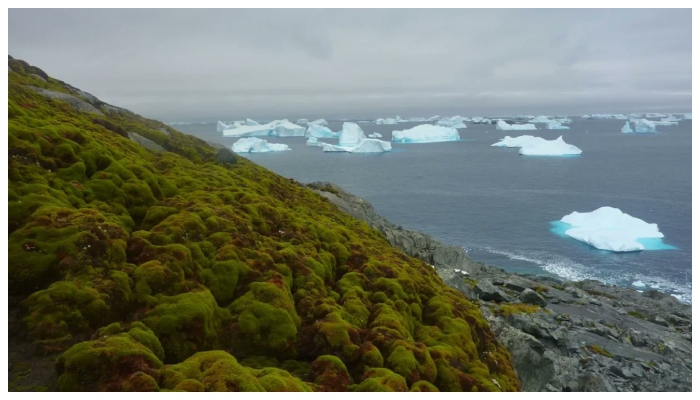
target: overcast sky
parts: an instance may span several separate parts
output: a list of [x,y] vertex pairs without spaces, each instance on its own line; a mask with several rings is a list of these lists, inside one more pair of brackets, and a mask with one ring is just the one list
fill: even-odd
[[680,10],[204,10],[9,10],[9,54],[44,69],[48,74],[91,93],[104,101],[165,122],[241,118],[324,117],[328,118],[449,115],[542,114],[667,111],[691,112],[691,10]]

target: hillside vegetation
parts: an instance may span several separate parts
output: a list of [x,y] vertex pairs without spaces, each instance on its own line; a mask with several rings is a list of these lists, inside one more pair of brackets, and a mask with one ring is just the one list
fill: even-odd
[[41,353],[55,356],[55,385],[59,390],[308,391],[491,391],[520,389],[509,355],[495,338],[479,309],[461,294],[445,285],[430,266],[391,247],[378,231],[338,210],[321,196],[224,149],[216,149],[198,139],[99,100],[19,60],[10,58],[8,105],[9,119],[8,279],[11,298],[21,298],[19,309],[27,338]]

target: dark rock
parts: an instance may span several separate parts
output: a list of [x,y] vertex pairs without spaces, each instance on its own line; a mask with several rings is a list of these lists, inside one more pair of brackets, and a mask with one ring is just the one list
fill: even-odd
[[524,303],[538,305],[542,307],[547,306],[547,301],[538,293],[531,289],[527,288],[522,291],[519,297],[520,301]]
[[488,281],[483,281],[476,284],[474,288],[474,291],[480,299],[487,301],[504,302],[510,301],[510,297],[507,295],[500,289],[496,287]]
[[134,132],[128,132],[128,137],[133,141],[137,143],[143,147],[149,149],[156,151],[165,151],[164,148],[153,141],[138,134]]
[[581,377],[579,382],[580,390],[584,392],[608,392],[613,391],[611,385],[600,376],[593,374],[586,374]]
[[234,152],[226,148],[221,148],[216,152],[215,159],[217,164],[230,165],[236,164],[238,160]]
[[659,316],[657,316],[650,321],[661,326],[667,327],[669,326],[668,322],[666,320]]
[[49,98],[57,100],[63,101],[69,104],[74,108],[80,111],[100,115],[104,115],[101,111],[91,104],[77,97],[67,93],[59,92],[41,88],[33,86],[27,86],[28,88]]

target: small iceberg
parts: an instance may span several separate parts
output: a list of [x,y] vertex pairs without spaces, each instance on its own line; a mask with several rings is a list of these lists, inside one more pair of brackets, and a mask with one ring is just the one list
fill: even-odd
[[401,131],[392,131],[392,142],[413,143],[425,143],[451,141],[461,140],[457,129],[450,127],[445,127],[423,124]]
[[377,139],[368,139],[357,123],[345,122],[341,131],[338,145],[334,145],[322,142],[323,152],[339,152],[362,153],[374,153],[391,151],[391,143]]
[[305,135],[306,137],[325,138],[329,138],[338,137],[340,133],[335,133],[325,126],[319,125],[313,123],[309,123]]
[[396,124],[400,122],[407,122],[399,116],[396,116],[396,118],[380,118],[375,121],[375,124],[379,124],[390,125]]
[[508,136],[491,145],[497,147],[520,147],[519,154],[531,156],[558,156],[579,155],[583,153],[577,146],[565,143],[562,136],[552,140],[547,140],[540,137],[536,137],[529,135],[524,135],[515,138]]
[[369,134],[368,137],[371,138],[380,138],[383,136],[379,133],[375,132],[376,133]]
[[571,129],[567,126],[563,126],[558,120],[551,120],[547,122],[547,124],[546,128],[549,130],[567,130]]
[[[649,239],[661,239],[665,236],[659,231],[657,224],[649,223],[624,213],[619,209],[611,207],[602,207],[594,211],[587,213],[574,212],[564,217],[560,221],[566,224],[564,234],[570,237],[588,244],[598,249],[616,252],[628,252],[646,250],[645,243],[650,243]],[[674,247],[666,245],[659,246],[656,242],[651,248],[663,249],[669,249]]]
[[235,128],[224,129],[223,134],[224,137],[239,137],[262,136],[277,136],[281,137],[298,136],[304,136],[306,129],[303,127],[292,123],[285,119],[283,120],[275,120],[265,124],[259,124],[255,121],[249,119],[246,121],[246,125]]
[[490,119],[481,117],[473,117],[472,116],[471,121],[473,124],[491,124],[492,122]]
[[449,118],[443,118],[437,121],[435,125],[446,127],[458,129],[468,128],[467,127],[464,122],[470,120],[469,118],[465,117],[458,116],[454,116]]
[[688,120],[692,120],[692,113],[685,113],[687,114],[683,114],[683,119]]
[[514,124],[512,125],[502,120],[498,120],[496,127],[497,130],[537,130],[536,126],[533,124]]
[[546,116],[538,116],[534,118],[529,120],[528,122],[531,123],[548,123],[551,121],[550,117]]
[[632,119],[626,122],[622,129],[622,133],[656,133],[656,125],[654,122],[643,119]]
[[274,152],[286,151],[291,150],[287,144],[281,144],[269,143],[265,140],[254,137],[246,137],[239,140],[232,145],[232,150],[237,153],[251,153]]
[[327,126],[328,124],[326,120],[324,119],[319,119],[312,121],[307,124],[312,124],[322,126]]
[[310,136],[306,142],[306,145],[310,147],[320,147],[324,144],[321,142],[319,142],[317,137],[311,136],[311,138]]

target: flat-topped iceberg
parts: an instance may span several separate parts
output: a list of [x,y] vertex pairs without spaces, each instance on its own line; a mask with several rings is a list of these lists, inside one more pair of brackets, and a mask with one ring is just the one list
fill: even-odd
[[341,131],[338,145],[334,145],[322,142],[323,152],[339,152],[362,153],[374,153],[391,151],[391,143],[377,139],[368,139],[360,127],[355,123],[345,122]]
[[617,252],[625,252],[645,250],[645,246],[639,241],[645,239],[660,239],[665,236],[659,231],[657,224],[649,223],[624,213],[619,209],[611,207],[602,207],[594,211],[587,213],[574,212],[562,218],[561,221],[571,227],[563,232],[568,236],[602,250],[607,250]]
[[239,140],[232,145],[232,151],[239,153],[253,153],[286,151],[291,150],[287,144],[281,144],[269,143],[265,140],[254,137],[246,137]]
[[546,128],[549,130],[567,130],[571,129],[567,126],[563,126],[558,120],[551,120],[547,122],[547,124]]
[[323,126],[327,126],[328,123],[327,122],[325,119],[319,119],[315,120],[308,123],[311,124]]
[[400,131],[396,130],[392,132],[392,142],[415,143],[426,143],[435,142],[454,141],[461,140],[457,129],[450,127],[445,127],[423,124],[412,128]]
[[266,124],[258,125],[250,124],[249,121],[251,121],[256,124],[257,122],[250,120],[247,120],[246,125],[235,128],[224,129],[223,133],[223,137],[239,137],[262,136],[278,136],[282,137],[295,136],[304,136],[306,131],[304,127],[292,123],[285,119],[283,120],[275,120]]
[[536,126],[533,124],[509,124],[506,122],[502,120],[498,120],[496,127],[497,130],[537,130]]
[[309,123],[305,135],[306,137],[327,138],[338,137],[340,133],[336,133],[332,131],[328,128],[324,126],[315,124],[313,123]]
[[524,136],[514,137],[507,136],[491,146],[498,147],[520,147],[519,154],[523,155],[538,156],[555,156],[578,155],[583,153],[578,147],[565,143],[562,136],[553,140],[547,140],[542,138],[529,135],[522,135]]
[[582,153],[581,149],[573,145],[564,142],[563,137],[559,136],[557,139],[551,140],[531,141],[520,148],[519,154],[531,156],[556,156],[579,155]]

